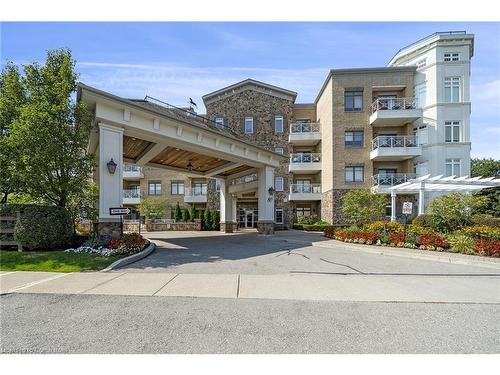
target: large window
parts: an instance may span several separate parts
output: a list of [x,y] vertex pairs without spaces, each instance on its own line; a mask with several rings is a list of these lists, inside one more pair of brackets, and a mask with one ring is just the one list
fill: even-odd
[[363,105],[363,92],[361,91],[345,91],[344,96],[344,108],[346,112],[362,111]]
[[347,166],[349,167],[345,167],[345,180],[347,183],[362,182],[364,181],[364,167],[362,166]]
[[275,191],[284,191],[284,178],[282,177],[275,177]]
[[254,121],[253,117],[245,117],[244,122],[244,130],[245,134],[252,134],[254,131]]
[[284,223],[283,208],[275,208],[275,223],[278,224],[282,224]]
[[345,146],[348,147],[363,147],[364,141],[364,132],[362,131],[345,131]]
[[182,181],[172,181],[171,184],[171,194],[174,195],[184,195],[184,182]]
[[297,207],[296,209],[296,213],[297,217],[306,216],[310,216],[311,214],[311,207]]
[[458,121],[446,121],[445,124],[445,142],[450,143],[460,142],[460,122]]
[[274,120],[275,132],[278,133],[283,133],[284,129],[284,120],[283,116],[275,116]]
[[446,176],[460,176],[461,174],[461,163],[460,159],[446,159],[445,166],[445,172]]
[[460,77],[446,77],[445,80],[445,96],[444,98],[445,102],[450,103],[459,102],[460,100]]
[[159,181],[150,181],[148,184],[148,195],[161,195],[161,182]]
[[460,57],[459,53],[457,52],[451,52],[449,53],[444,53],[444,61],[447,62],[455,61],[459,61]]
[[426,103],[426,95],[427,97],[426,88],[426,82],[419,84],[414,87],[414,96],[416,100],[418,109],[419,108],[421,108],[425,107]]
[[193,186],[193,194],[198,196],[201,195],[207,195],[207,183],[194,183]]

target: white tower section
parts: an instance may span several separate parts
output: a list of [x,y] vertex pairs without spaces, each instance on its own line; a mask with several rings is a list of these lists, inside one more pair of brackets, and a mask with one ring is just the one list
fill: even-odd
[[473,52],[474,34],[468,34],[464,31],[435,33],[400,50],[389,62],[388,66],[400,66],[413,65],[418,66],[414,81],[414,94],[420,106],[423,110],[423,118],[415,123],[415,131],[423,144],[422,155],[415,159],[415,172],[420,176],[428,174],[435,175],[454,175],[459,176],[470,175],[470,114],[471,110],[470,95],[470,63]]

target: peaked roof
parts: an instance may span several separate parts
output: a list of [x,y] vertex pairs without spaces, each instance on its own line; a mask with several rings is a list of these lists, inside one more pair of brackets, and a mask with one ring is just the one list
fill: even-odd
[[248,78],[248,79],[239,82],[210,93],[206,94],[202,98],[205,103],[214,99],[220,96],[227,95],[232,95],[233,93],[240,92],[245,89],[251,89],[273,95],[289,97],[293,102],[298,94],[293,91],[259,81]]

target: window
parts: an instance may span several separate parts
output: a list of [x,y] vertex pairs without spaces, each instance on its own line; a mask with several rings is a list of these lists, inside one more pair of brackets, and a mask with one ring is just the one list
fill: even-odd
[[182,181],[172,181],[171,184],[171,194],[174,195],[184,195],[184,182]]
[[296,209],[296,213],[297,217],[304,216],[311,216],[311,208],[309,207],[297,207]]
[[461,164],[460,159],[446,159],[445,166],[445,172],[446,176],[460,176],[461,174]]
[[445,80],[445,102],[450,103],[455,102],[459,102],[460,100],[460,77],[446,77]]
[[426,103],[426,82],[419,84],[414,87],[414,96],[416,100],[417,104],[416,102],[418,108],[422,108],[425,107]]
[[363,182],[364,180],[364,167],[362,166],[348,166],[350,167],[345,167],[345,181],[348,183],[359,182]]
[[275,223],[278,224],[283,224],[283,218],[284,220],[283,213],[283,208],[276,208],[275,211]]
[[217,126],[217,127],[222,128],[224,127],[224,118],[218,117],[215,120],[215,122]]
[[284,191],[284,178],[282,177],[275,177],[275,191]]
[[345,91],[344,96],[344,107],[345,111],[349,112],[358,111],[362,111],[363,101],[363,92],[361,91]]
[[194,183],[193,186],[193,195],[199,196],[202,195],[202,196],[207,195],[207,183]]
[[278,148],[275,148],[275,153],[283,155],[284,153],[284,149],[280,147],[276,147]]
[[253,117],[245,117],[244,122],[244,130],[245,134],[252,134],[254,131],[254,121]]
[[161,195],[161,182],[159,181],[150,181],[148,185],[148,194],[151,195]]
[[444,53],[444,61],[447,62],[455,61],[459,61],[459,53],[455,52],[452,52],[448,53]]
[[275,116],[274,120],[275,128],[275,132],[278,133],[282,133],[284,130],[284,121],[283,116]]
[[458,121],[446,121],[445,124],[445,142],[450,143],[460,142],[460,122]]
[[417,69],[421,69],[425,67],[426,67],[426,60],[424,57],[424,59],[417,61]]
[[348,147],[363,147],[364,141],[364,132],[362,131],[345,131],[345,146]]

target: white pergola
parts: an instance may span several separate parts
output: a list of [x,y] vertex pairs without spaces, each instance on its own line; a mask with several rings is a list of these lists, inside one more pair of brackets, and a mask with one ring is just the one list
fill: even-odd
[[462,176],[463,177],[449,176],[445,177],[442,175],[431,177],[431,175],[426,175],[408,181],[404,183],[388,188],[391,192],[391,221],[396,221],[396,194],[419,194],[418,203],[418,215],[424,214],[424,205],[425,201],[424,192],[464,192],[468,193],[481,190],[487,188],[500,187],[500,179],[492,177],[487,178]]

